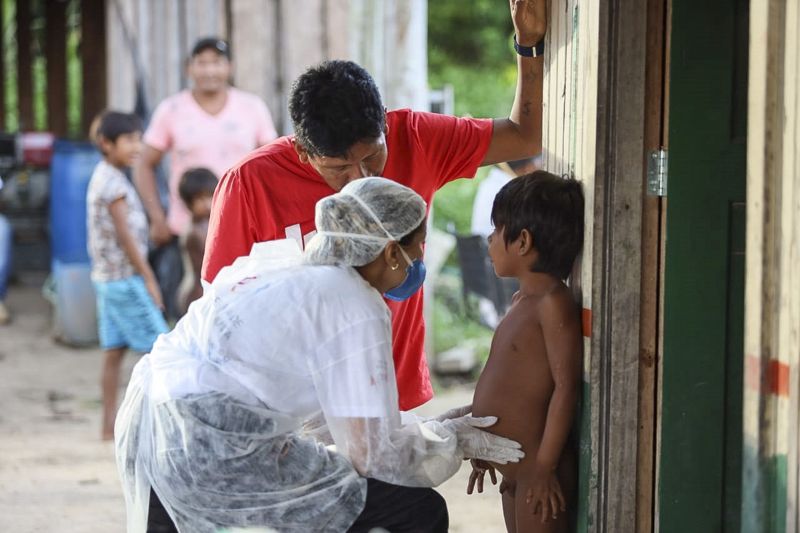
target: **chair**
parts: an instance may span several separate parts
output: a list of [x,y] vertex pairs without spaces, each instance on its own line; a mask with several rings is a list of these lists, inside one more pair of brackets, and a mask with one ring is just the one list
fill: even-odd
[[493,329],[496,325],[481,313],[476,312],[468,296],[472,294],[489,301],[493,305],[498,317],[503,317],[511,303],[512,296],[518,289],[518,283],[516,279],[497,277],[488,254],[488,245],[485,237],[478,235],[456,235],[456,248],[462,275],[462,294],[467,315],[475,319],[483,325]]

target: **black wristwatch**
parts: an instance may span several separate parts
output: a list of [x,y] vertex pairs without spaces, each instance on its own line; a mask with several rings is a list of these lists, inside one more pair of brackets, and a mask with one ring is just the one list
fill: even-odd
[[525,57],[538,57],[544,55],[544,39],[540,40],[537,44],[531,47],[522,46],[517,43],[516,39],[516,35],[514,35],[514,48],[519,55]]

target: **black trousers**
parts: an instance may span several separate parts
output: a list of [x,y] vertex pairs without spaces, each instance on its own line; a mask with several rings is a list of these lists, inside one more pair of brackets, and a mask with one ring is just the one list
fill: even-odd
[[416,488],[394,485],[368,478],[366,506],[348,531],[352,533],[368,532],[373,528],[380,527],[392,533],[447,533],[449,525],[449,516],[444,498],[432,488]]
[[[392,533],[447,533],[449,524],[449,517],[445,501],[436,491],[430,488],[413,488],[394,485],[373,479],[367,479],[367,496],[364,508],[348,531],[352,533],[369,532],[372,528],[380,527]],[[147,533],[177,533],[177,529],[155,493],[151,490],[150,497]]]

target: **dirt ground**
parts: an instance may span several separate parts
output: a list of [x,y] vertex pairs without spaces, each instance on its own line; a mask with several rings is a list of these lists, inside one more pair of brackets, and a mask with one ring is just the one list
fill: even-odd
[[[7,302],[14,316],[13,323],[0,327],[0,489],[0,531],[22,533],[104,533],[124,531],[124,504],[116,474],[112,444],[100,441],[100,395],[98,381],[102,355],[99,349],[74,349],[57,344],[52,340],[49,304],[42,298],[38,282],[11,287]],[[468,469],[466,463],[459,473],[439,488],[448,503],[452,532],[504,532],[499,496],[494,486],[482,495],[465,496]],[[434,400],[419,410],[425,414],[432,414],[469,402],[472,389],[463,387],[440,392]],[[130,370],[136,359],[132,355],[126,359],[126,373]]]

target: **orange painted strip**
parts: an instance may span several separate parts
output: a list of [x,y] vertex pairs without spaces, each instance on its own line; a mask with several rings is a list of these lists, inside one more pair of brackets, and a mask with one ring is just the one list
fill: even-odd
[[772,359],[767,362],[766,370],[763,377],[761,371],[762,363],[760,358],[752,355],[745,358],[745,382],[748,388],[759,391],[765,394],[772,394],[781,397],[789,397],[790,373],[789,365],[780,361]]
[[587,338],[591,338],[592,324],[592,310],[587,308],[582,308],[582,330],[583,336]]
[[774,360],[770,360],[768,370],[769,392],[776,395],[785,397],[789,397],[789,367],[787,364]]

